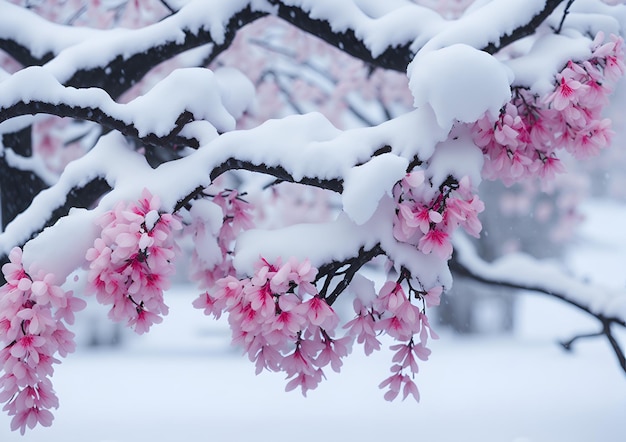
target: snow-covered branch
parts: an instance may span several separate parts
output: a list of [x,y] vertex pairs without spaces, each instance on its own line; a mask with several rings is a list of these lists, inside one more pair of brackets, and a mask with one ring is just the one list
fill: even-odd
[[[201,1],[193,1],[160,22],[138,30],[121,30],[99,31],[52,24],[35,15],[3,0],[0,5],[6,13],[0,16],[9,17],[19,14],[20,20],[0,26],[0,47],[25,65],[43,64],[55,74],[61,83],[77,87],[100,87],[115,97],[138,81],[151,69],[160,63],[187,50],[203,45],[212,45],[210,60],[227,49],[238,31],[245,25],[271,13],[280,17],[298,28],[313,34],[351,55],[375,66],[404,72],[415,53],[425,46],[448,45],[461,38],[467,43],[491,53],[534,32],[563,0],[535,1],[497,1],[471,12],[472,18],[464,17],[455,21],[447,21],[430,9],[401,0],[374,8],[350,1],[337,8],[335,2],[322,2],[269,0],[267,3],[241,0],[231,3],[228,8]],[[509,23],[490,19],[502,15],[503,7],[515,20]],[[17,22],[23,28],[41,30],[34,36],[16,31]],[[483,26],[487,22],[477,19],[482,15],[489,19],[489,26]],[[471,31],[471,41],[466,41]],[[483,23],[477,28],[472,24]],[[399,26],[409,22],[411,26]],[[99,57],[90,56],[99,53]]]
[[478,256],[475,249],[465,237],[458,235],[455,239],[455,256],[450,262],[450,268],[455,274],[467,277],[488,285],[494,285],[522,291],[529,291],[544,294],[564,302],[596,318],[601,323],[601,332],[578,336],[562,344],[565,349],[569,349],[575,340],[585,337],[606,336],[615,354],[622,369],[626,372],[626,359],[622,349],[611,330],[612,325],[626,327],[626,291],[597,286],[580,281],[571,275],[565,273],[563,269],[553,263],[543,262],[529,256],[518,254],[508,255],[494,262],[487,263]]
[[[220,86],[220,78],[207,69],[193,68],[176,70],[146,94],[126,104],[117,103],[103,90],[95,88],[84,89],[62,86],[44,67],[29,67],[18,72],[0,84],[0,122],[22,115],[42,113],[92,121],[149,145],[179,149],[185,146],[199,147],[199,140],[179,135],[188,123],[199,120],[209,122],[219,133],[235,129],[235,120],[245,108],[228,108],[221,98],[229,92],[224,85]],[[246,80],[230,73],[228,88],[239,79],[239,89],[248,89],[251,97],[253,88]],[[147,110],[153,108],[162,108],[156,119]],[[37,84],[38,88],[28,89],[27,84]]]
[[[563,151],[585,159],[610,143],[609,121],[603,118],[602,107],[624,70],[620,15],[625,7],[609,7],[596,0],[580,0],[580,7],[560,0],[496,0],[476,3],[457,19],[447,21],[437,12],[407,0],[262,0],[188,1],[179,9],[167,1],[168,16],[138,29],[93,30],[53,24],[0,0],[0,48],[27,67],[0,71],[0,134],[20,130],[20,136],[2,137],[16,154],[3,155],[2,162],[17,175],[26,172],[23,186],[31,191],[36,162],[25,157],[46,155],[46,149],[31,149],[30,131],[13,118],[42,113],[94,121],[105,128],[79,157],[63,164],[57,181],[40,191],[0,235],[0,252],[6,284],[0,288],[1,395],[16,428],[50,423],[55,398],[48,378],[55,355],[71,352],[72,340],[65,327],[83,303],[60,286],[69,275],[81,269],[87,291],[110,308],[110,317],[144,334],[168,312],[164,299],[182,238],[189,242],[190,279],[199,283],[204,291],[193,304],[213,316],[228,314],[234,343],[242,346],[258,369],[285,372],[289,389],[300,387],[303,393],[318,386],[327,365],[338,371],[352,341],[364,344],[366,354],[381,347],[377,337],[384,332],[397,341],[390,376],[380,384],[388,399],[420,395],[413,381],[420,361],[429,358],[428,340],[434,336],[425,313],[451,283],[452,234],[460,228],[478,238],[482,227],[477,215],[485,208],[476,192],[484,177],[511,183],[527,178],[550,179],[564,168],[558,160]],[[389,121],[371,127],[342,129],[318,112],[269,119],[263,102],[256,103],[254,85],[235,68],[248,62],[246,51],[222,69],[186,68],[161,75],[148,91],[132,99],[137,90],[128,90],[158,64],[192,48],[204,47],[187,65],[197,66],[238,45],[234,37],[248,24],[271,14],[372,66],[406,73],[402,94],[413,98],[413,108],[387,114]],[[453,268],[486,282],[546,292],[597,317],[623,366],[624,357],[609,326],[626,326],[626,294],[590,291],[544,265],[517,257],[487,266],[459,241]],[[267,198],[280,197],[276,182],[296,183],[333,196],[333,213],[323,219],[265,225],[252,219],[255,206],[260,213]],[[337,336],[341,319],[331,307],[343,294],[353,296],[354,319],[343,324],[348,334]],[[381,288],[361,270],[381,254],[386,260]],[[264,121],[242,130],[241,116],[255,108]],[[150,147],[177,152],[156,162],[149,162]],[[332,59],[317,58],[320,70],[334,68]],[[278,32],[276,40],[289,47],[291,34]],[[252,66],[253,71],[281,73],[276,67]],[[369,99],[350,97],[345,102],[366,105]],[[30,406],[42,393],[54,399]],[[46,148],[50,149],[52,132],[45,126]],[[331,80],[344,73],[339,66],[325,80]],[[299,59],[298,48],[281,52]]]

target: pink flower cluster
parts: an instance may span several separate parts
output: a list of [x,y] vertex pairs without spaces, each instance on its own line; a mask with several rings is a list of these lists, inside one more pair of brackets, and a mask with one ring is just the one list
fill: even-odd
[[227,276],[235,274],[232,264],[231,256],[233,243],[240,232],[253,226],[251,205],[241,197],[237,190],[226,189],[215,193],[212,197],[212,202],[218,206],[222,212],[221,226],[212,226],[214,231],[210,229],[210,218],[200,210],[194,212],[192,207],[192,214],[191,221],[187,230],[194,239],[195,246],[191,256],[190,271],[190,279],[200,282],[201,286],[205,288],[211,288],[215,286],[216,281]]
[[112,305],[108,316],[115,321],[124,321],[139,334],[147,332],[152,324],[162,322],[162,315],[167,314],[168,309],[163,300],[163,291],[169,287],[169,276],[175,271],[173,262],[177,249],[172,232],[181,229],[182,225],[177,216],[166,213],[160,213],[160,199],[145,189],[139,202],[121,202],[112,210],[103,215],[97,222],[102,227],[101,236],[95,240],[94,246],[87,251],[86,256],[89,266],[87,292],[95,293],[98,301],[105,305]]
[[477,215],[484,210],[484,204],[472,191],[472,187],[468,177],[464,177],[458,182],[451,178],[436,189],[426,182],[424,172],[420,170],[407,174],[394,188],[394,197],[397,204],[396,217],[393,229],[394,236],[397,240],[414,245],[425,254],[433,253],[442,259],[448,259],[452,253],[451,234],[457,227],[461,226],[470,234],[477,237],[482,227]]
[[486,158],[483,173],[488,179],[500,179],[507,185],[532,176],[538,176],[543,179],[550,179],[565,170],[556,153],[562,149],[579,158],[585,158],[597,154],[600,149],[608,145],[611,137],[610,120],[602,118],[602,109],[608,102],[607,98],[616,82],[624,73],[623,38],[612,36],[608,43],[603,43],[604,35],[599,33],[592,44],[590,59],[582,61],[570,61],[556,77],[555,91],[541,97],[524,88],[515,88],[513,99],[502,108],[499,118],[494,122],[486,116],[475,123],[472,129],[475,143],[482,148]]
[[284,372],[289,380],[286,391],[300,387],[303,394],[317,386],[324,376],[323,367],[329,365],[338,372],[342,364],[341,359],[348,354],[351,341],[350,337],[335,339],[334,333],[339,321],[337,314],[319,294],[314,284],[315,277],[319,271],[307,261],[299,262],[293,258],[283,264],[280,259],[272,264],[261,258],[255,267],[254,276],[240,280],[230,275],[216,281],[216,292],[203,294],[192,304],[217,318],[224,312],[228,312],[228,319],[233,335],[233,344],[241,346],[255,364],[257,375],[264,369]]
[[388,281],[383,286],[378,294],[373,300],[366,302],[357,297],[353,304],[357,316],[343,327],[348,329],[348,335],[354,337],[358,343],[363,344],[366,355],[380,349],[381,344],[377,337],[381,334],[387,334],[401,343],[390,346],[395,353],[392,360],[391,375],[382,382],[379,387],[388,389],[384,396],[386,400],[394,400],[402,390],[403,400],[410,395],[419,402],[419,392],[413,380],[418,371],[417,359],[427,361],[431,351],[426,347],[429,336],[437,340],[437,335],[432,331],[425,312],[411,302],[411,295],[426,306],[438,305],[442,287],[438,286],[428,290],[416,290],[411,287],[408,296],[400,282]]
[[74,313],[86,307],[84,301],[65,291],[56,283],[54,275],[43,272],[31,271],[27,273],[22,264],[22,250],[14,247],[9,256],[10,262],[1,267],[7,282],[0,288],[0,341],[2,345],[0,352],[0,363],[3,373],[0,379],[0,402],[6,403],[3,409],[12,417],[11,430],[18,430],[24,435],[26,427],[32,428],[36,425],[50,426],[53,418],[50,408],[58,408],[58,398],[54,392],[49,378],[53,372],[52,364],[60,362],[54,355],[64,357],[75,350],[74,334],[65,327],[64,323],[74,324]]

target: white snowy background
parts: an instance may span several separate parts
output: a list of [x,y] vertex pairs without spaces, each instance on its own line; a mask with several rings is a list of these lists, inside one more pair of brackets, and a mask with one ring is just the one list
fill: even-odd
[[[599,325],[566,305],[539,295],[522,295],[516,314],[517,328],[512,335],[459,337],[442,329],[440,340],[433,343],[431,361],[422,364],[418,380],[422,402],[386,403],[376,385],[388,375],[391,353],[383,351],[366,359],[357,346],[354,355],[346,359],[341,375],[328,372],[328,380],[305,399],[297,392],[284,393],[285,379],[275,374],[254,375],[254,366],[229,345],[227,326],[208,319],[190,305],[197,292],[189,286],[175,286],[167,296],[171,314],[145,337],[127,337],[121,347],[107,349],[82,347],[56,368],[53,381],[61,402],[52,428],[36,428],[23,436],[9,431],[9,417],[0,413],[0,441],[124,442],[135,441],[363,441],[396,440],[510,442],[623,442],[626,438],[626,378],[604,338],[578,342],[573,353],[565,353],[555,342],[577,334],[597,331]],[[66,47],[83,38],[88,40],[63,52],[45,68],[26,69],[1,83],[2,105],[37,99],[52,103],[65,102],[79,106],[97,105],[122,121],[136,120],[140,135],[168,133],[180,108],[173,115],[144,112],[156,96],[167,97],[171,86],[183,78],[196,84],[205,82],[211,94],[204,107],[187,109],[211,122],[214,127],[194,127],[207,145],[175,166],[148,173],[113,148],[111,135],[66,173],[56,186],[59,195],[85,177],[77,171],[100,172],[116,182],[116,190],[100,203],[101,211],[150,182],[169,206],[198,185],[207,170],[184,168],[190,164],[220,164],[223,156],[234,152],[251,161],[260,153],[259,142],[275,141],[279,133],[286,145],[326,142],[329,152],[335,142],[349,141],[358,147],[327,158],[338,170],[330,171],[323,161],[291,163],[286,149],[273,143],[272,158],[263,158],[268,165],[285,163],[295,176],[348,176],[344,210],[358,226],[368,221],[376,206],[352,204],[360,195],[349,187],[351,175],[358,183],[371,169],[351,167],[381,145],[375,139],[388,141],[407,157],[416,152],[426,157],[454,119],[471,122],[486,110],[497,110],[508,97],[508,68],[515,70],[519,81],[539,87],[534,80],[569,58],[589,42],[549,53],[552,64],[546,64],[539,49],[531,73],[512,63],[495,70],[469,46],[452,46],[462,40],[478,47],[490,42],[488,33],[501,36],[517,24],[498,20],[504,7],[516,9],[506,15],[521,22],[544,3],[536,0],[501,2],[447,28],[439,21],[421,35],[381,32],[348,8],[331,8],[337,1],[301,0],[303,4],[318,5],[317,15],[332,14],[333,22],[354,28],[374,53],[395,42],[380,37],[392,34],[401,40],[430,41],[420,56],[443,68],[460,55],[475,62],[470,77],[477,86],[496,85],[494,94],[448,114],[444,105],[454,94],[439,77],[433,81],[439,88],[411,90],[421,109],[376,128],[346,132],[343,137],[316,114],[268,124],[258,131],[215,139],[216,129],[228,129],[234,122],[227,113],[234,113],[216,93],[220,79],[192,69],[179,73],[134,104],[117,105],[97,91],[65,88],[60,85],[85,63],[103,64],[116,53],[105,51],[90,34],[73,34],[41,45]],[[626,260],[625,209],[595,201],[586,205],[587,220],[564,261],[572,271],[597,283],[620,288],[626,287]],[[194,2],[176,19],[164,20],[147,30],[115,37],[131,53],[145,50],[143,36],[158,34],[164,43],[182,28],[195,26],[201,12],[216,5],[215,21],[244,1]],[[77,257],[58,260],[49,235],[41,235],[25,249],[25,258],[55,253],[47,264],[70,267],[83,260],[84,250],[75,246]],[[88,225],[97,212],[76,211],[54,229],[73,233],[72,240],[91,244],[95,233],[86,230],[81,238],[73,227]],[[33,210],[5,231],[0,247],[7,250],[31,233]],[[416,127],[429,126],[432,139],[414,146],[405,128],[408,123]],[[12,7],[4,3],[0,29],[13,34],[18,23]],[[399,162],[380,157],[369,165],[380,166],[396,181]],[[167,192],[172,182],[161,178],[168,172],[180,177],[176,191]],[[412,84],[430,84],[418,69],[411,74]],[[20,85],[33,83],[41,85],[20,97]],[[117,163],[102,161],[104,153],[119,153]],[[39,201],[51,202],[59,196],[53,190]],[[215,42],[224,37],[216,24]],[[131,166],[135,175],[122,182]],[[482,25],[493,18],[496,28]],[[626,343],[626,333],[619,331],[618,338]],[[440,47],[452,47],[453,52],[439,51]],[[243,146],[236,152],[229,143]],[[587,31],[584,20],[578,25]],[[136,117],[146,114],[146,122]]]
[[[53,380],[61,402],[52,428],[36,428],[23,436],[9,430],[9,417],[0,413],[0,440],[4,442],[23,441],[95,442],[180,441],[359,441],[398,440],[510,442],[622,442],[626,436],[626,378],[604,338],[579,341],[573,353],[565,353],[555,341],[581,333],[597,331],[598,325],[572,308],[541,295],[521,295],[516,315],[517,327],[512,335],[482,335],[464,338],[441,329],[441,340],[433,342],[432,358],[422,365],[417,381],[422,395],[421,402],[386,403],[376,385],[387,375],[391,353],[386,351],[365,358],[360,347],[346,360],[341,375],[333,374],[305,399],[297,392],[284,393],[285,382],[279,374],[265,373],[255,377],[253,364],[229,346],[227,325],[213,321],[190,306],[196,290],[187,286],[176,286],[167,297],[172,310],[164,322],[142,337],[128,336],[121,348],[93,349],[83,346],[56,368]],[[626,209],[613,203],[592,201],[583,206],[587,218],[565,260],[574,272],[597,283],[619,288],[626,286],[626,236],[619,234],[626,219]],[[626,333],[620,330],[617,337],[626,343]]]

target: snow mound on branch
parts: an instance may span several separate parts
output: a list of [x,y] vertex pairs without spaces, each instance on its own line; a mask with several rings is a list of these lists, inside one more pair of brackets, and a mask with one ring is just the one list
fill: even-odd
[[[222,93],[219,81],[213,72],[208,69],[200,68],[183,68],[174,71],[158,83],[146,94],[136,98],[127,104],[132,114],[132,120],[140,136],[145,136],[150,133],[160,136],[164,136],[171,132],[177,119],[186,110],[191,112],[195,120],[206,120],[211,122],[218,131],[226,132],[235,129],[235,119],[229,112],[229,106],[235,106],[234,110],[239,111],[240,102],[248,102],[247,97],[227,97],[228,107],[222,100]],[[244,89],[243,95],[248,94]]]
[[342,195],[343,208],[350,218],[358,225],[365,223],[374,213],[382,196],[387,192],[390,196],[393,185],[404,177],[409,162],[405,159],[392,154],[384,154],[373,158],[364,164],[351,168],[346,174],[344,180],[344,191]]
[[409,86],[414,97],[414,104],[417,108],[428,104],[434,111],[438,124],[443,128],[450,128],[455,121],[470,123],[475,121],[487,112],[496,117],[501,107],[511,98],[510,84],[513,80],[512,72],[495,58],[484,52],[463,44],[456,44],[440,49],[418,54],[408,67]]
[[223,67],[214,71],[214,75],[219,89],[222,103],[228,112],[236,119],[241,117],[246,110],[248,110],[254,101],[256,91],[255,86],[246,75],[237,69],[228,67]]

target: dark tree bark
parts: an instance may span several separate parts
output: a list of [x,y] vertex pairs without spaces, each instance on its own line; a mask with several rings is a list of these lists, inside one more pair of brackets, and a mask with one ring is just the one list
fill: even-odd
[[[43,180],[34,173],[29,171],[23,171],[10,166],[7,162],[5,156],[0,156],[0,190],[2,221],[3,230],[16,216],[27,208],[37,194],[47,187]],[[13,149],[14,152],[25,157],[32,156],[31,125],[17,132],[3,135],[2,142],[4,146]]]

